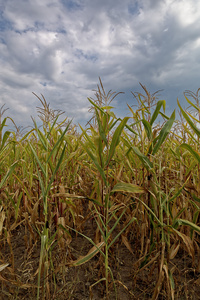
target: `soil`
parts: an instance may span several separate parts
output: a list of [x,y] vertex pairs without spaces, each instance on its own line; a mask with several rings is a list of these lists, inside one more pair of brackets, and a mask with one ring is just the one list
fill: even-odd
[[[77,267],[70,266],[70,262],[75,260],[81,256],[85,256],[92,246],[84,237],[72,232],[72,241],[68,246],[60,247],[58,244],[52,251],[52,260],[54,268],[49,266],[48,284],[46,286],[45,297],[42,296],[42,288],[40,292],[40,299],[72,300],[101,299],[106,299],[105,294],[105,282],[102,281],[94,285],[99,279],[104,277],[104,262],[99,253],[89,261],[82,265]],[[35,234],[34,239],[26,228],[23,222],[11,231],[10,241],[1,241],[1,249],[0,265],[7,262],[11,263],[0,273],[1,289],[0,300],[15,299],[37,299],[37,281],[40,252],[40,237]],[[115,281],[117,296],[114,290],[112,279],[110,277],[109,288],[109,299],[117,299],[121,300],[134,299],[152,299],[155,288],[158,278],[158,265],[157,260],[148,267],[144,268],[140,271],[138,261],[139,260],[140,246],[135,236],[129,233],[129,241],[128,248],[122,238],[118,239],[110,251],[110,265]],[[200,299],[200,275],[196,270],[192,263],[192,258],[186,254],[186,251],[180,250],[176,256],[168,265],[169,269],[173,270],[173,275],[175,283],[175,288],[174,299],[182,300],[183,299]],[[84,227],[83,233],[89,237],[94,238],[96,231],[93,220],[88,220]],[[167,292],[168,290],[166,277],[162,285],[160,293],[157,299],[170,299]]]

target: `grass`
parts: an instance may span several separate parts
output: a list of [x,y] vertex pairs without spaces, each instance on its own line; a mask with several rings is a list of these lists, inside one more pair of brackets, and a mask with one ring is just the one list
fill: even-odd
[[[200,270],[199,246],[200,220],[199,216],[200,210],[200,131],[199,127],[200,119],[199,94],[185,91],[185,96],[189,106],[185,111],[177,100],[180,118],[176,118],[175,111],[169,117],[165,113],[165,100],[157,100],[157,93],[151,95],[143,85],[144,94],[133,94],[138,106],[134,109],[129,105],[130,116],[122,119],[116,117],[110,104],[117,94],[110,92],[106,94],[100,79],[95,99],[89,99],[93,116],[84,129],[80,125],[81,133],[77,133],[75,126],[66,119],[59,121],[64,112],[52,110],[46,100],[37,96],[42,106],[37,108],[39,117],[43,123],[43,127],[38,129],[37,122],[33,120],[34,128],[28,132],[19,134],[5,129],[8,118],[3,118],[4,108],[0,109],[0,196],[0,280],[4,296],[9,298],[58,299],[73,299],[80,292],[78,287],[84,286],[85,299],[92,299],[95,294],[106,299],[121,299],[124,292],[131,299],[143,299],[147,297],[154,299],[176,299],[180,296],[187,300],[188,285],[180,293],[180,265],[184,268],[185,274],[193,271],[195,280],[191,279],[194,285],[198,285],[198,274]],[[142,289],[137,283],[140,277],[144,278],[149,273],[153,280]],[[19,263],[20,246],[24,249],[23,256],[27,265]],[[132,259],[119,256],[119,249],[124,249]],[[124,274],[120,262],[123,258],[129,266]],[[16,239],[19,232],[20,239]]]

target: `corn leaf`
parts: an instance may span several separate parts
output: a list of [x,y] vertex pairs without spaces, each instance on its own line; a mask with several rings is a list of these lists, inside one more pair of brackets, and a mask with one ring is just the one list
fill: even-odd
[[[105,259],[105,255],[104,252],[101,250],[102,245],[103,247],[105,243],[104,241],[99,243],[101,245],[99,248],[97,245],[92,239],[85,235],[73,228],[69,226],[67,226],[68,228],[77,233],[89,241],[101,254]],[[61,224],[59,224],[59,227],[68,233],[68,230]]]
[[152,126],[158,115],[162,106],[163,106],[163,110],[165,111],[165,107],[166,103],[165,100],[161,100],[157,102],[156,109],[155,109],[150,121],[150,125]]
[[[124,210],[121,214],[119,218],[118,217],[115,223],[111,229],[109,231],[107,237],[109,237],[111,235],[115,228],[118,224],[122,217],[126,211],[126,209],[124,209]],[[115,213],[114,211],[113,216]]]
[[104,171],[99,164],[97,158],[93,152],[81,142],[79,143],[81,143],[83,147],[86,151],[94,163],[97,168],[97,169],[99,172],[105,184],[107,185],[107,182],[106,177]]
[[53,182],[56,174],[63,160],[66,148],[66,142],[65,144],[62,151],[61,155],[57,164],[54,170],[50,180],[46,191],[46,195],[47,195],[51,187],[51,185]]
[[192,106],[193,106],[199,113],[200,109],[194,104],[185,96],[186,99],[188,103]]
[[54,121],[47,135],[47,139],[48,139],[57,121],[59,116],[57,116]]
[[45,193],[45,188],[44,183],[39,170],[37,165],[36,163],[36,168],[37,172],[40,185],[43,197],[44,198],[46,194]]
[[45,150],[46,152],[47,150],[47,140],[43,133],[39,130],[35,121],[36,120],[33,120],[35,127],[36,131],[41,142]]
[[67,125],[65,129],[54,146],[50,154],[49,155],[48,160],[47,158],[47,163],[49,162],[54,152],[57,150],[58,153],[58,151],[59,145],[63,140],[66,133],[72,121],[70,121]]
[[25,140],[26,140],[29,135],[31,134],[32,135],[35,130],[34,128],[32,129],[28,132],[21,138],[20,143]]
[[84,256],[79,257],[77,260],[73,261],[70,262],[70,265],[73,266],[79,266],[87,262],[96,255],[105,244],[104,240],[103,242],[101,242],[92,247],[86,255]]
[[177,98],[177,102],[182,114],[190,126],[197,135],[199,138],[200,136],[200,131],[195,125],[184,110],[182,108]]
[[175,111],[174,111],[171,116],[170,118],[163,127],[160,132],[158,140],[153,150],[152,154],[154,155],[159,149],[162,144],[165,140],[170,131],[172,126],[175,119]]
[[7,118],[4,118],[0,125],[0,131],[2,131],[3,127],[7,125],[5,125]]
[[[189,254],[193,259],[194,257],[195,252],[194,248],[192,240],[191,241],[190,237],[179,231],[174,228],[171,228],[182,240],[187,248]],[[192,226],[193,223],[186,220],[179,219],[178,221],[177,219],[177,223],[180,225],[187,225]],[[194,224],[197,228],[199,226],[197,226]],[[200,227],[199,230],[200,232]]]
[[140,151],[137,147],[132,147],[133,150],[137,156],[138,156],[142,163],[148,170],[153,169],[153,165],[151,161],[149,160],[147,156],[146,156],[142,153]]
[[9,263],[3,263],[5,264],[1,264],[0,267],[0,272],[4,270],[4,269],[10,265]]
[[11,175],[15,168],[18,163],[18,161],[14,163],[13,163],[3,178],[0,183],[0,189],[1,189],[10,175]]
[[116,148],[120,141],[120,137],[123,129],[129,118],[130,117],[125,117],[121,122],[117,128],[116,129],[113,135],[109,151],[108,158],[106,164],[106,166],[108,166],[115,152]]
[[46,173],[44,168],[39,158],[38,157],[38,156],[35,150],[30,142],[28,140],[28,143],[35,158],[44,176],[46,179]]
[[133,184],[129,183],[122,182],[118,183],[114,186],[114,187],[111,192],[117,192],[117,191],[133,193],[145,193],[146,191],[143,187]]
[[192,194],[193,199],[199,203],[200,203],[200,198],[199,198],[194,194]]
[[104,114],[106,114],[106,113],[102,108],[95,104],[95,102],[93,102],[89,97],[88,99],[89,101],[93,106]]
[[4,146],[7,140],[11,133],[10,131],[6,131],[3,136],[2,143],[1,142],[0,152],[1,150]]
[[142,118],[142,122],[144,126],[144,128],[145,130],[149,141],[151,141],[152,137],[152,129],[150,124],[147,120],[143,119]]
[[184,142],[181,146],[180,144],[180,148],[183,148],[190,152],[197,162],[200,164],[200,156],[198,152],[194,150],[191,146],[185,143]]
[[106,135],[104,130],[100,119],[99,116],[97,109],[95,107],[96,116],[98,124],[99,133],[101,137],[101,138],[104,142],[107,147],[107,140]]
[[178,226],[183,225],[189,226],[190,227],[195,231],[199,233],[200,233],[200,227],[192,222],[184,219],[177,219],[176,218],[175,223],[173,227],[176,227],[178,224]]
[[122,229],[115,237],[111,242],[108,247],[108,249],[114,244],[117,239],[126,229],[129,225],[135,221],[136,221],[138,220],[134,217],[132,218],[131,219],[126,225],[126,227],[125,225]]

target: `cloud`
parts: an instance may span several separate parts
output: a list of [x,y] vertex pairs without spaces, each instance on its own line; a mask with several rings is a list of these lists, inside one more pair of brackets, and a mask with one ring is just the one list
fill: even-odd
[[125,91],[127,96],[115,100],[119,113],[126,113],[125,104],[130,97],[130,91],[138,90],[140,81],[154,92],[158,89],[165,89],[166,100],[174,104],[176,97],[186,89],[198,89],[198,84],[200,36],[199,32],[200,4],[196,1],[176,0],[154,1],[150,0],[134,1],[127,0],[123,1],[116,0],[109,1],[85,0],[69,1],[47,0],[43,1],[3,0],[0,5],[1,14],[0,31],[0,89],[1,93],[0,104],[6,103],[17,122],[25,124],[29,122],[31,113],[36,112],[35,106],[37,101],[31,92],[44,95],[48,102],[57,109],[65,110],[67,115],[76,121],[86,123],[89,117],[88,110],[89,104],[86,98],[92,96],[100,75],[106,90]]

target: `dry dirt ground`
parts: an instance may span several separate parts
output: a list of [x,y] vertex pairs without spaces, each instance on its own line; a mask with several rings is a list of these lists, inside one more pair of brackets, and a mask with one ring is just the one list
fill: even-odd
[[[104,263],[99,254],[86,263],[78,267],[70,267],[68,264],[70,260],[74,260],[88,252],[91,247],[90,243],[86,239],[79,235],[73,234],[72,241],[69,246],[62,249],[57,245],[52,252],[52,259],[54,267],[54,271],[49,271],[48,284],[45,299],[67,300],[105,299],[105,283],[101,282],[96,285],[91,286],[97,281],[104,276]],[[40,250],[40,237],[35,237],[35,244],[30,245],[31,235],[25,232],[25,226],[21,224],[11,232],[10,241],[10,245],[5,241],[1,241],[0,246],[1,259],[0,264],[7,262],[11,264],[0,273],[1,292],[0,299],[4,300],[11,299],[15,300],[32,299],[36,299],[37,291],[37,272],[39,264]],[[158,267],[156,263],[140,271],[137,262],[139,258],[139,246],[134,235],[129,236],[129,244],[132,250],[132,254],[127,248],[120,237],[110,253],[110,265],[115,279],[117,292],[117,299],[121,300],[134,299],[152,299],[152,297],[158,277]],[[200,299],[200,276],[192,265],[192,259],[182,249],[171,263],[168,268],[174,268],[175,292],[175,299],[179,300],[186,299]],[[88,220],[84,233],[94,239],[94,224]],[[158,299],[170,299],[167,295],[167,285],[165,279]],[[110,278],[109,293],[109,299],[116,299],[116,295],[113,288],[112,280]],[[42,289],[40,298],[42,300]]]

